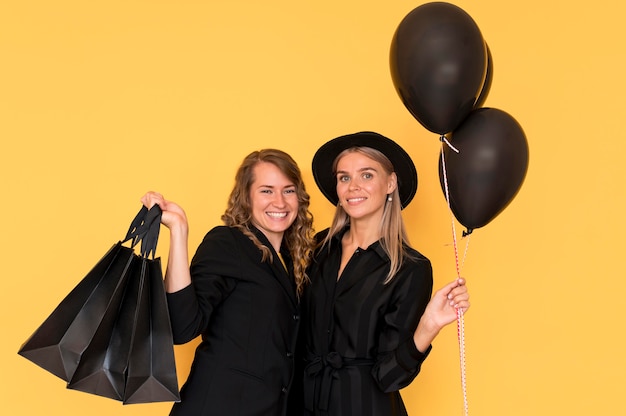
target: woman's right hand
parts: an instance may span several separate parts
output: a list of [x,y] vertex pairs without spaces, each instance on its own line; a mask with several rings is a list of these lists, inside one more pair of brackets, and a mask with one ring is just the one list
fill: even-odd
[[183,209],[177,204],[171,201],[168,201],[159,193],[151,191],[141,197],[141,201],[143,205],[150,209],[156,204],[162,209],[161,223],[172,231],[178,229],[186,233],[188,228],[188,223],[186,215]]
[[167,227],[170,231],[170,245],[164,283],[167,292],[172,293],[180,290],[191,284],[188,257],[188,225],[186,215],[184,211],[180,206],[173,202],[165,200],[163,196],[156,192],[148,192],[141,198],[141,202],[148,208],[152,208],[156,203],[161,208],[162,212],[161,219],[161,223]]

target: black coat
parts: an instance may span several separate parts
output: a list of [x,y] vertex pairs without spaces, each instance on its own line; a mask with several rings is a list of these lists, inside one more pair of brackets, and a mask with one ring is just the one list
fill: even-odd
[[[293,376],[295,346],[299,322],[299,309],[292,272],[288,274],[271,245],[260,231],[253,229],[257,236],[273,253],[274,262],[261,262],[261,252],[248,237],[235,228],[220,226],[213,229],[206,235],[191,262],[192,285],[168,296],[174,339],[176,344],[185,343],[201,334],[202,340],[196,351],[190,374],[181,391],[181,401],[173,406],[171,415],[198,416],[286,416],[287,399]],[[288,270],[293,271],[292,262],[286,249],[281,251]]]
[[318,250],[310,270],[311,285],[306,288],[302,306],[303,322],[301,333],[304,344],[305,367],[303,381],[305,415],[326,416],[354,415],[365,416],[407,416],[399,390],[408,385],[417,375],[431,348],[421,354],[414,345],[413,334],[431,296],[433,282],[431,262],[416,250],[406,247],[410,257],[405,257],[401,267],[391,282],[384,284],[391,262],[378,241],[369,247],[356,250],[342,273],[341,278],[337,280],[342,255],[341,232],[332,238],[330,251],[326,245]]

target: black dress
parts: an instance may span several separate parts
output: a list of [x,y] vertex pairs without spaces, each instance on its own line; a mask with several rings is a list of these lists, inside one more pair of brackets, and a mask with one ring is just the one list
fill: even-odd
[[405,260],[400,270],[389,284],[383,284],[389,269],[389,259],[378,242],[364,249],[358,249],[344,268],[341,278],[337,280],[342,254],[341,239],[346,230],[333,238],[329,249],[325,246],[318,250],[310,270],[311,283],[305,291],[302,307],[303,318],[301,340],[303,344],[304,368],[303,386],[305,415],[357,416],[394,416],[407,414],[398,390],[410,384],[417,374],[430,349],[423,354],[415,348],[413,334],[431,296],[433,281],[430,261],[415,250],[408,249],[412,258]]
[[[173,406],[171,415],[194,416],[287,416],[287,400],[293,377],[295,347],[299,322],[299,307],[293,275],[286,271],[271,245],[259,230],[252,229],[261,242],[272,250],[274,263],[261,262],[261,252],[248,237],[235,228],[219,226],[208,233],[199,247],[191,263],[192,284],[177,292],[168,294],[174,341],[182,344],[200,335],[202,340],[197,349],[189,376],[181,391],[181,401]],[[288,269],[293,270],[292,261],[287,250],[281,250]]]

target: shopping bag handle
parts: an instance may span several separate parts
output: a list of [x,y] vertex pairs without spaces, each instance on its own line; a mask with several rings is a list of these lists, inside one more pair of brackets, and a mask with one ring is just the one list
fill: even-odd
[[141,251],[142,257],[147,258],[151,255],[153,260],[155,257],[159,234],[162,212],[161,208],[155,204],[148,212],[145,223],[148,224],[148,230],[142,239],[140,252]]
[[143,257],[147,258],[151,255],[154,260],[160,229],[160,223],[162,212],[161,208],[155,204],[152,208],[148,209],[147,207],[143,206],[133,220],[123,241],[124,242],[132,240],[131,245],[134,248],[141,240],[141,245],[140,252]]

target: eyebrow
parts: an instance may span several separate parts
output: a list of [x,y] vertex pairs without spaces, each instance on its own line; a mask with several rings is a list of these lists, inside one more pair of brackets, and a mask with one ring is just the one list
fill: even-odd
[[[259,188],[276,188],[279,186],[271,185],[258,185]],[[284,189],[289,188],[295,188],[296,186],[295,184],[292,184],[281,187]]]
[[[371,167],[365,167],[358,169],[358,172],[371,171],[377,172],[377,170],[375,168]],[[343,170],[339,170],[335,173],[338,174],[344,174],[348,172]]]

